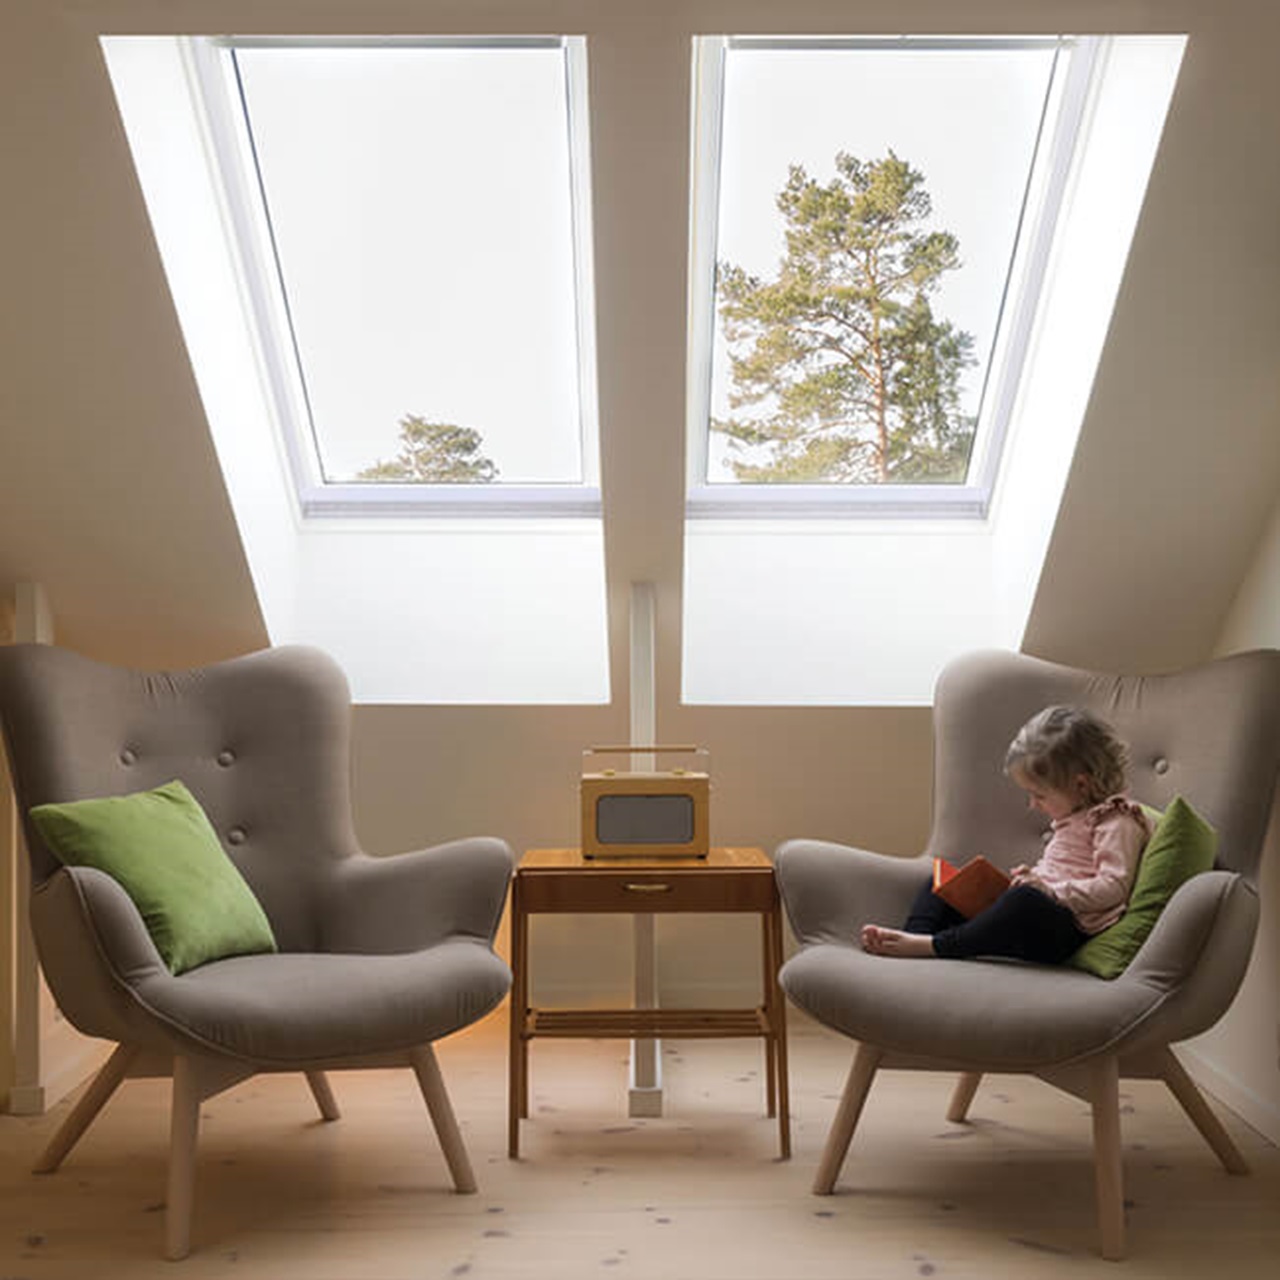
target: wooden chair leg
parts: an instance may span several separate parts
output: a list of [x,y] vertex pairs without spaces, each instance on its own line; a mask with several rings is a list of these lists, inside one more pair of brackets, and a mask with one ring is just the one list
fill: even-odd
[[424,1045],[411,1051],[412,1065],[434,1126],[457,1193],[470,1194],[478,1190],[475,1178],[432,1046]]
[[884,1052],[877,1046],[859,1044],[821,1159],[812,1188],[814,1194],[821,1195],[831,1194],[845,1158],[864,1104]]
[[982,1073],[973,1072],[962,1074],[957,1081],[946,1114],[946,1120],[957,1123],[964,1122],[967,1118],[969,1109],[982,1078]]
[[1227,1172],[1236,1175],[1248,1174],[1250,1170],[1248,1163],[1234,1143],[1200,1091],[1172,1050],[1166,1047],[1160,1055],[1159,1069],[1161,1076],[1192,1122],[1218,1157]]
[[320,1071],[311,1071],[306,1073],[307,1080],[323,1120],[330,1122],[338,1120],[341,1114],[326,1075]]
[[1091,1094],[1097,1203],[1102,1257],[1109,1260],[1119,1260],[1125,1256],[1125,1228],[1119,1110],[1119,1079],[1118,1060],[1113,1057],[1096,1062],[1091,1069]]
[[54,1172],[80,1139],[124,1079],[138,1051],[135,1047],[122,1044],[117,1046],[51,1139],[33,1169],[33,1173],[44,1174]]
[[194,1192],[195,1162],[202,1094],[197,1066],[188,1058],[179,1054],[174,1058],[169,1169],[165,1226],[165,1256],[170,1260],[180,1260],[190,1253],[191,1223]]

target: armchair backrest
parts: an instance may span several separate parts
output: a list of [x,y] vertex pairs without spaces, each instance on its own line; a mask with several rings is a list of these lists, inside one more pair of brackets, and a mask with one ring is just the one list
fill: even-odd
[[316,945],[315,901],[325,861],[357,852],[350,811],[349,744],[350,698],[344,674],[324,653],[298,646],[269,649],[190,671],[147,673],[107,666],[65,649],[42,645],[0,646],[0,720],[30,856],[33,887],[44,882],[60,865],[25,815],[34,804],[134,793],[180,777],[206,811],[225,848],[264,905],[282,950],[308,950]]
[[1066,704],[1086,707],[1109,721],[1130,750],[1130,790],[1137,800],[1161,809],[1179,793],[1219,832],[1218,864],[1254,882],[1280,765],[1280,651],[1262,650],[1237,654],[1172,674],[1145,676],[1104,675],[1009,652],[986,651],[968,655],[948,665],[938,680],[934,712],[934,819],[928,852],[961,860],[979,852],[1006,866],[1035,859],[1045,820],[1027,809],[1022,793],[1002,773],[1006,749],[1020,726],[1047,705]]

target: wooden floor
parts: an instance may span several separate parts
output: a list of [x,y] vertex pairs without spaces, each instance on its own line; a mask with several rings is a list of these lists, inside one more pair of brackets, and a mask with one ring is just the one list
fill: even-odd
[[666,1117],[628,1120],[624,1043],[538,1041],[531,1052],[531,1108],[518,1163],[505,1154],[505,1023],[496,1018],[439,1046],[441,1062],[480,1183],[479,1195],[454,1195],[411,1072],[374,1072],[332,1076],[343,1118],[322,1124],[303,1077],[257,1078],[205,1104],[191,1258],[177,1264],[161,1261],[168,1086],[152,1081],[127,1083],[57,1174],[37,1177],[27,1171],[68,1104],[39,1119],[0,1118],[0,1280],[251,1277],[255,1280],[394,1280],[615,1277],[619,1280],[892,1280],[896,1277],[1188,1277],[1273,1278],[1280,1255],[1280,1153],[1225,1111],[1219,1111],[1255,1171],[1248,1177],[1228,1177],[1160,1085],[1127,1085],[1123,1102],[1130,1259],[1108,1264],[1096,1258],[1089,1120],[1084,1105],[1026,1078],[990,1078],[979,1092],[969,1124],[951,1125],[942,1117],[952,1085],[948,1078],[886,1072],[875,1084],[836,1196],[813,1198],[808,1188],[851,1056],[849,1044],[810,1026],[792,1024],[793,1160],[778,1161],[776,1125],[764,1117],[761,1050],[751,1041],[678,1042],[665,1045]]

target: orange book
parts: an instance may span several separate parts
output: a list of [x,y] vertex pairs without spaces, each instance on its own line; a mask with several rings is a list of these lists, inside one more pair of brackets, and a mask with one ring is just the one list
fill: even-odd
[[992,904],[1012,883],[1008,875],[979,854],[958,868],[943,858],[934,858],[932,890],[940,897],[968,919]]

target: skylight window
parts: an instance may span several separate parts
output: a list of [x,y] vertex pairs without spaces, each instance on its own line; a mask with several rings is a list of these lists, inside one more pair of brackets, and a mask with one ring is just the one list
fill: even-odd
[[242,39],[194,42],[200,83],[286,453],[304,514],[437,512],[446,509],[588,513],[599,508],[584,106],[585,52],[581,38],[422,41]]
[[985,515],[1045,261],[1079,120],[1094,42],[1048,38],[706,38],[698,40],[689,457],[690,514],[843,512]]
[[[1022,645],[1071,465],[1186,43],[1185,37],[1122,35],[1063,41],[1055,54],[1054,82],[1065,69],[1060,89],[1051,86],[1008,282],[1004,289],[965,483],[705,483],[689,497],[684,550],[682,690],[685,702],[731,705],[929,705],[939,672],[958,651]],[[962,241],[969,234],[937,200],[933,210]],[[881,115],[898,113],[897,96],[881,103]],[[850,514],[917,518],[849,519]],[[930,303],[943,316],[941,288]],[[943,130],[948,114],[939,108],[934,121]],[[994,205],[986,211],[995,226],[1001,213]],[[1007,426],[1001,447],[993,428]]]

